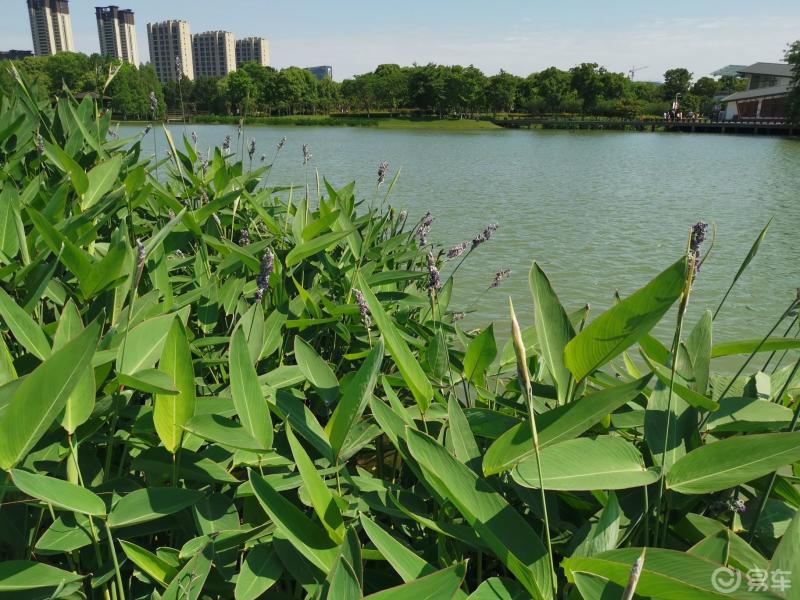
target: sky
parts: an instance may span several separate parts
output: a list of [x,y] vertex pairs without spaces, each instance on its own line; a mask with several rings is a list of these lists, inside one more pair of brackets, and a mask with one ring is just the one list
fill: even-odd
[[[780,61],[789,42],[800,38],[800,3],[796,0],[725,0],[673,0],[669,2],[562,0],[557,2],[534,0],[404,0],[396,5],[364,0],[195,0],[120,0],[120,7],[134,9],[141,62],[149,61],[146,23],[174,18],[189,21],[192,33],[216,29],[231,31],[238,37],[261,36],[270,41],[272,67],[332,65],[336,81],[371,70],[381,63],[408,65],[415,63],[472,64],[491,75],[502,69],[522,76],[553,66],[567,69],[581,62],[596,62],[613,71],[626,72],[636,66],[636,80],[660,81],[667,68],[686,67],[698,77],[729,64]],[[0,50],[32,48],[26,0],[0,0]],[[88,0],[70,0],[70,7],[76,50],[88,53],[100,51],[93,8],[100,3]]]

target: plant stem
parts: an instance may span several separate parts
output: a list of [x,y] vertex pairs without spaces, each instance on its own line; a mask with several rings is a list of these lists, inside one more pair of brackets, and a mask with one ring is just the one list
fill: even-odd
[[120,600],[125,600],[124,586],[117,557],[112,533],[109,525],[107,521],[104,522],[108,540],[109,549],[114,566],[117,585]]
[[[756,533],[758,524],[777,477],[777,470],[772,475],[765,491],[760,497],[749,535],[749,541],[752,545]],[[778,399],[782,398],[800,368],[800,359],[798,359],[795,364],[790,374],[777,397]],[[797,425],[798,419],[800,416],[800,402],[798,402],[788,431],[790,433],[794,431]]]

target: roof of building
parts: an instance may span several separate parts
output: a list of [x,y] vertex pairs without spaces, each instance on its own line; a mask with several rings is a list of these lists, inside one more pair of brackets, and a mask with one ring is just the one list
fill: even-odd
[[731,76],[735,76],[744,69],[747,67],[744,65],[728,65],[713,72],[712,71],[712,75],[716,77]]
[[749,66],[740,68],[739,72],[745,74],[750,74],[765,75],[781,77],[793,77],[792,65],[785,63],[774,63],[758,62]]
[[767,87],[737,92],[726,97],[721,100],[722,102],[737,101],[752,99],[771,96],[776,96],[788,94],[790,86],[789,84],[784,84],[782,85]]

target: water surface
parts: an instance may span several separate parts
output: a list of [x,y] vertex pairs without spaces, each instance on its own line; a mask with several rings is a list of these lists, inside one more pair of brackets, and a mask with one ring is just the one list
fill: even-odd
[[[715,341],[762,336],[789,303],[800,285],[799,239],[800,213],[800,141],[766,137],[701,134],[503,130],[466,132],[383,130],[365,128],[247,127],[243,136],[256,139],[257,159],[264,152],[271,161],[277,141],[285,135],[289,140],[277,159],[270,183],[305,183],[307,174],[302,164],[302,143],[307,143],[313,155],[311,165],[338,187],[356,179],[359,198],[374,199],[377,164],[383,159],[390,163],[390,176],[403,169],[390,202],[416,219],[429,210],[436,218],[428,240],[445,248],[472,237],[490,223],[500,224],[494,238],[474,252],[458,273],[454,308],[474,310],[465,322],[476,327],[496,320],[499,332],[508,329],[506,296],[512,295],[523,325],[532,323],[532,303],[527,285],[531,261],[539,261],[568,310],[589,302],[594,316],[611,304],[615,289],[625,297],[681,256],[690,226],[700,219],[717,225],[715,246],[695,285],[689,318],[692,325],[702,309],[715,307],[762,226],[773,216],[771,229],[756,259],[733,291],[715,326]],[[199,149],[221,144],[227,133],[236,141],[236,127],[217,125],[188,126],[199,135]],[[510,267],[512,275],[499,289],[487,290],[496,271]],[[668,340],[670,323],[662,324],[658,337]]]

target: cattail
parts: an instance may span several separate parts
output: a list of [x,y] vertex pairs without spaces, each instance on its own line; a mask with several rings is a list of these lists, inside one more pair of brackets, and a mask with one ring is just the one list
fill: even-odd
[[701,264],[700,257],[700,248],[706,237],[709,226],[708,224],[702,221],[698,221],[692,228],[690,239],[690,246],[689,250],[690,256],[693,260],[694,269],[695,273],[699,273]]
[[270,248],[267,248],[262,256],[260,264],[260,271],[257,280],[256,300],[261,300],[265,292],[269,290],[269,278],[273,270],[274,262],[274,257]]
[[427,262],[429,278],[427,289],[432,294],[439,291],[442,286],[440,274],[435,262],[432,252],[429,252],[427,258]]
[[466,314],[463,312],[456,312],[452,314],[452,318],[453,322],[457,322],[462,320],[465,318]]
[[193,130],[191,133],[191,138],[194,146],[195,145],[196,146],[198,139],[198,137],[196,131]]
[[359,308],[360,315],[362,323],[364,324],[365,328],[369,329],[372,323],[368,307],[362,291],[358,289],[353,288],[352,290]]
[[278,142],[277,147],[277,151],[279,151],[283,148],[287,141],[287,139],[285,136]]
[[261,163],[262,162],[265,162],[267,158],[267,156],[266,154],[262,154],[260,158]]
[[173,220],[176,216],[175,212],[171,209],[169,209],[168,212],[168,218],[171,220]]
[[252,161],[254,155],[256,151],[256,142],[255,138],[251,138],[248,148],[248,152],[249,158]]
[[490,239],[495,231],[499,228],[497,224],[490,224],[479,234],[473,238],[472,243],[472,247],[473,249]]
[[148,124],[145,128],[143,135],[145,136],[150,132],[152,128],[151,125]]
[[306,165],[311,159],[313,155],[309,152],[308,144],[303,144],[302,148],[303,156],[303,165]]
[[231,137],[230,135],[226,135],[222,145],[222,149],[225,154],[229,152],[231,144]]
[[[200,194],[200,198],[199,198],[201,206],[208,203],[209,200],[207,192],[205,188],[201,188]],[[218,221],[218,216],[217,219]]]
[[176,75],[178,80],[182,79],[183,75],[183,71],[182,64],[181,60],[179,56],[175,56],[175,61]]
[[628,583],[622,596],[623,600],[631,600],[634,596],[643,568],[646,552],[646,548],[643,548],[641,555],[637,558],[632,567]]
[[149,94],[150,110],[154,117],[154,118],[158,111],[158,100],[154,91],[151,91]]
[[499,287],[502,282],[509,277],[511,273],[511,269],[502,269],[496,273],[490,286],[490,288],[495,288]]
[[242,228],[240,232],[239,245],[242,246],[246,246],[250,244],[249,231],[247,228]]
[[35,145],[38,155],[44,155],[44,140],[41,134],[37,132],[35,136]]
[[465,241],[458,244],[449,249],[446,255],[447,259],[451,260],[456,258],[465,252],[469,247],[469,243]]
[[219,217],[216,212],[212,214],[212,218],[217,226],[221,229],[222,227],[221,221]]
[[388,162],[382,160],[378,167],[378,182],[377,184],[379,188],[385,181],[385,177],[388,170],[389,166]]
[[241,138],[243,127],[243,120],[244,119],[240,118],[237,129],[237,140]]
[[417,235],[419,239],[420,246],[423,246],[427,244],[427,237],[430,231],[431,226],[434,220],[430,212],[427,212],[420,225],[418,230]]

